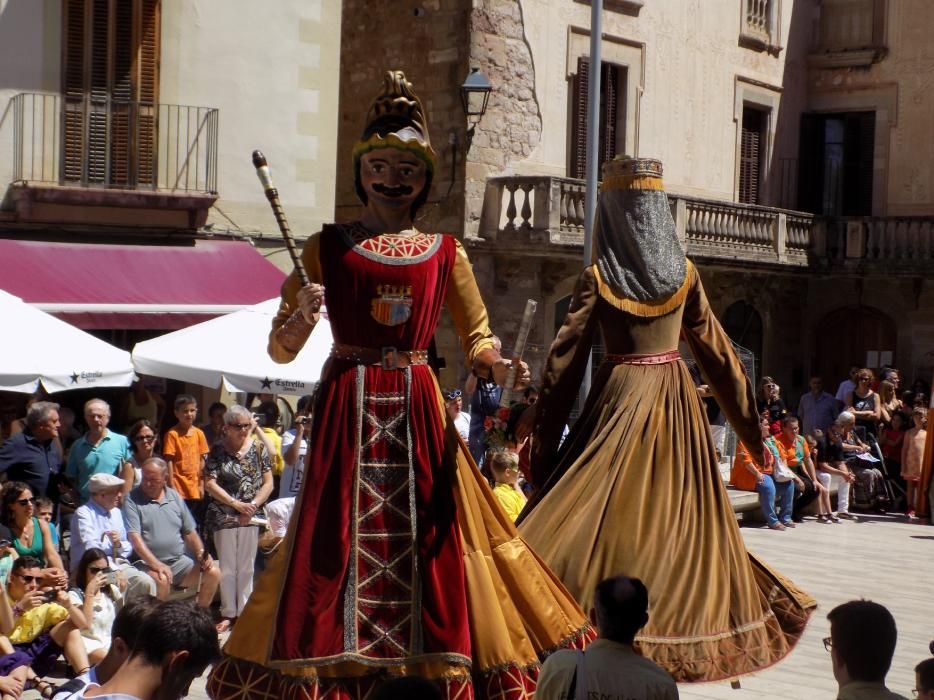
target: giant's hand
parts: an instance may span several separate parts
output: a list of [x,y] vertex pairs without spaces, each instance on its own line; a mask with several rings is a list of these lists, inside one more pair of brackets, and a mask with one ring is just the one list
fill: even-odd
[[324,302],[325,292],[324,286],[320,284],[312,283],[299,290],[297,295],[299,307],[306,322],[313,325],[316,321],[315,315],[319,313],[321,306]]
[[526,388],[530,382],[531,378],[531,374],[527,363],[516,358],[511,361],[502,358],[494,363],[491,370],[493,379],[499,386],[504,386],[507,379],[508,371],[512,364],[518,362],[515,381],[511,390],[520,391]]

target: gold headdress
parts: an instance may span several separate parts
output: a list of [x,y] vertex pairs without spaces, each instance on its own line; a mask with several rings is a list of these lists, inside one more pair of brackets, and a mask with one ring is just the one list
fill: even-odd
[[365,204],[367,198],[360,181],[360,158],[368,152],[383,148],[394,148],[411,152],[427,165],[427,182],[422,194],[413,205],[413,212],[426,200],[431,184],[435,163],[435,153],[431,147],[426,116],[420,100],[402,71],[394,70],[385,73],[381,92],[375,98],[369,110],[361,138],[353,147],[353,157],[356,192]]

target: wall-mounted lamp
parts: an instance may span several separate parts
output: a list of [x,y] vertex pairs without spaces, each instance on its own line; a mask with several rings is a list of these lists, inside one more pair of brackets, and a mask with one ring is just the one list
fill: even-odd
[[479,66],[472,66],[469,73],[460,89],[463,108],[469,123],[468,137],[472,135],[475,127],[482,118],[487,109],[490,94],[492,90],[492,85],[489,80],[480,70]]

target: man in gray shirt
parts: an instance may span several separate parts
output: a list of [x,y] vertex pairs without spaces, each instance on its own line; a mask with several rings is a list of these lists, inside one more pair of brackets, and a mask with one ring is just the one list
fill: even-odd
[[168,467],[164,460],[151,457],[141,465],[142,477],[140,485],[131,491],[123,507],[123,513],[129,540],[139,560],[137,566],[146,571],[156,582],[158,598],[165,600],[173,588],[187,588],[197,584],[200,575],[201,579],[198,594],[198,606],[208,608],[220,583],[220,571],[206,551],[196,528],[195,522],[184,501],[177,492],[167,486]]

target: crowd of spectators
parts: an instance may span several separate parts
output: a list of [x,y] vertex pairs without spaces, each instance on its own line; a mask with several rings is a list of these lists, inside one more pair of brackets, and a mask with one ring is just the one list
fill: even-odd
[[[902,393],[901,376],[896,368],[883,368],[877,377],[870,369],[853,367],[834,395],[824,391],[822,378],[810,377],[809,391],[800,398],[796,411],[788,407],[775,380],[765,375],[757,384],[757,408],[762,417],[767,454],[752,456],[739,445],[729,480],[735,488],[759,492],[762,514],[770,528],[780,531],[799,523],[813,502],[817,501],[817,522],[832,524],[853,516],[851,510],[904,513],[910,520],[929,509],[931,496],[920,489],[929,397],[922,382]],[[836,510],[832,510],[831,487],[836,479]]]

